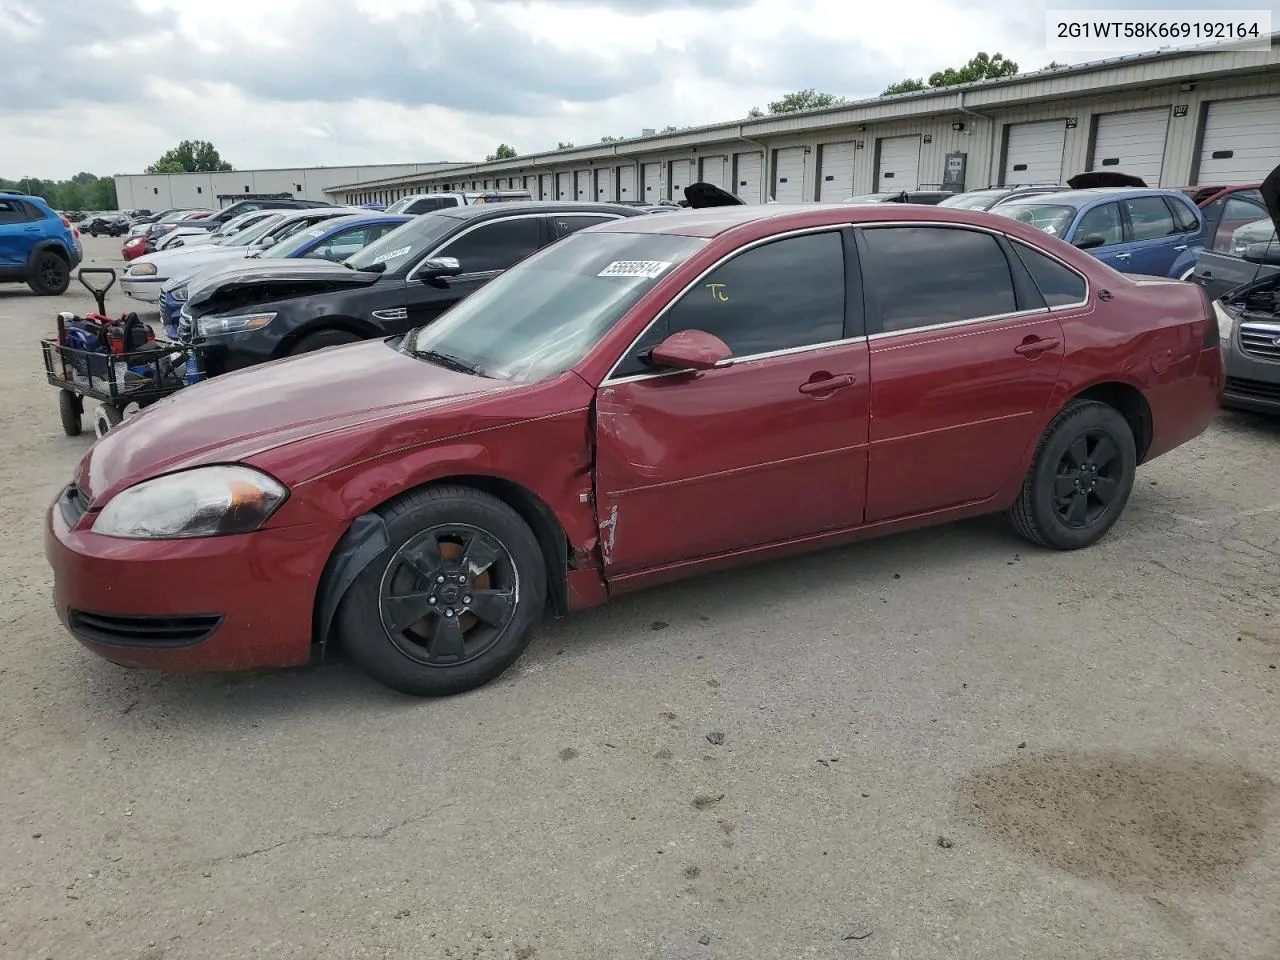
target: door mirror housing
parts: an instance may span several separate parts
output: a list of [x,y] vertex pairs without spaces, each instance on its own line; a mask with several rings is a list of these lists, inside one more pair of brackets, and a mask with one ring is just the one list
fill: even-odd
[[262,249],[275,245],[277,241],[275,237],[270,235],[259,239],[259,240],[254,243],[254,247]]
[[1106,244],[1106,238],[1101,235],[1094,234],[1081,237],[1074,241],[1074,245],[1078,248],[1084,250],[1096,248]]
[[673,333],[649,352],[649,360],[654,366],[675,370],[708,370],[731,358],[733,353],[723,341],[711,334],[694,329]]
[[424,261],[417,270],[416,277],[420,280],[426,282],[460,275],[462,271],[462,266],[459,260],[453,257],[436,257]]

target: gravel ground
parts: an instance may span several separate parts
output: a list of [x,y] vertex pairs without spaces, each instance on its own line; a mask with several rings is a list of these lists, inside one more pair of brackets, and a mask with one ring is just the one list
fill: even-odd
[[[83,290],[52,300],[0,286],[0,450],[0,520],[10,532],[0,562],[0,622],[8,653],[0,669],[0,851],[0,956],[16,958],[441,958],[575,960],[778,957],[979,960],[1122,957],[1126,960],[1272,960],[1280,954],[1280,728],[1275,723],[1280,660],[1280,422],[1226,412],[1201,439],[1143,468],[1125,519],[1099,547],[1066,555],[1033,549],[993,519],[964,523],[663,588],[547,626],[515,669],[487,688],[449,701],[420,702],[385,691],[342,662],[282,673],[178,679],[119,669],[84,652],[56,624],[41,543],[42,510],[89,443],[63,436],[35,342],[62,307],[87,308]],[[111,263],[119,240],[87,241],[92,258]]]

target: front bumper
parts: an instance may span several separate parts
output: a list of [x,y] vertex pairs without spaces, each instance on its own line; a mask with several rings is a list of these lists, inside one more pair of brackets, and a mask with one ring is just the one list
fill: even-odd
[[54,573],[54,604],[60,620],[80,643],[106,659],[120,665],[176,672],[216,672],[300,665],[311,657],[313,612],[319,580],[328,556],[344,531],[341,525],[307,525],[264,530],[245,535],[170,541],[127,540],[96,535],[85,525],[91,522],[70,487],[62,490],[46,514],[45,553]]
[[206,375],[211,377],[273,361],[281,345],[281,333],[274,329],[276,322],[259,330],[207,338],[200,342],[201,354]]
[[126,274],[120,278],[121,289],[132,298],[146,302],[154,303],[159,300],[162,285],[167,278],[159,276],[130,277]]
[[1239,342],[1239,322],[1234,325],[1231,338],[1222,344],[1226,374],[1226,383],[1221,401],[1222,406],[1272,414],[1280,414],[1280,362],[1255,358],[1242,351]]

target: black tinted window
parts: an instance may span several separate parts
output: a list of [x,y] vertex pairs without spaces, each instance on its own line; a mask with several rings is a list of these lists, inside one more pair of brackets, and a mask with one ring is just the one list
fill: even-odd
[[414,214],[419,214],[435,210],[459,206],[455,197],[422,198],[409,205],[406,212]]
[[1011,272],[1005,255],[994,236],[972,230],[932,227],[892,227],[864,231],[867,253],[863,266],[864,281],[877,295],[884,332],[899,331],[1014,312],[1017,308]]
[[552,221],[556,226],[558,236],[564,236],[582,229],[602,223],[618,219],[618,217],[600,214],[592,215],[581,214],[579,215],[571,215],[555,216]]
[[535,251],[540,245],[539,217],[526,217],[483,224],[450,243],[440,252],[441,256],[456,257],[461,263],[463,273],[475,273],[506,269]]
[[1014,242],[1013,247],[1035,282],[1049,307],[1078,303],[1085,299],[1086,282],[1081,276],[1057,261],[1024,244]]
[[842,239],[837,231],[786,238],[746,251],[704,277],[667,312],[667,335],[687,329],[698,329],[717,336],[727,344],[735,356],[747,356],[771,351],[839,340],[844,337],[845,279]]

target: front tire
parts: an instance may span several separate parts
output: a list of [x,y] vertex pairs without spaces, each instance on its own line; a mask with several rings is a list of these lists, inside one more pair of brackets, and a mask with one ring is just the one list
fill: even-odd
[[51,251],[42,251],[37,255],[34,272],[28,281],[28,285],[32,291],[39,295],[50,296],[62,295],[68,289],[70,281],[70,266],[66,259],[59,254]]
[[364,569],[342,599],[335,621],[338,640],[349,655],[377,681],[400,692],[418,696],[448,696],[481,686],[503,673],[526,648],[544,611],[548,574],[536,536],[518,514],[500,499],[469,487],[443,486],[425,488],[407,494],[382,511],[391,541],[387,549]]
[[1112,407],[1094,400],[1075,400],[1066,405],[1046,429],[1018,499],[1008,515],[1018,533],[1037,545],[1060,550],[1071,550],[1090,546],[1099,540],[1115,525],[1127,502],[1135,479],[1137,456],[1133,432],[1125,418]]

